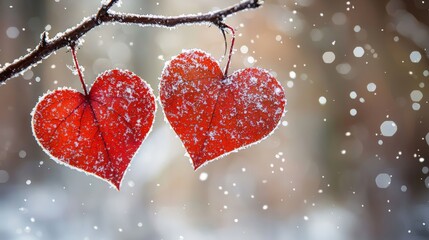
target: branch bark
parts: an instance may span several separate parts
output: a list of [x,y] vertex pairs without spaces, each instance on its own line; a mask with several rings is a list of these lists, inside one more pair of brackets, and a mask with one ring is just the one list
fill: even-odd
[[213,12],[202,14],[172,17],[119,13],[108,10],[119,0],[111,0],[109,3],[102,5],[97,13],[85,19],[78,25],[64,32],[58,33],[54,38],[49,39],[46,32],[41,33],[41,39],[38,45],[26,55],[16,59],[10,64],[6,63],[4,67],[0,69],[0,84],[4,84],[7,80],[12,78],[39,64],[42,60],[47,58],[55,51],[76,42],[85,34],[92,29],[102,24],[116,22],[126,24],[137,24],[140,26],[167,27],[171,28],[179,25],[188,24],[213,24],[220,27],[225,18],[231,15],[244,10],[257,8],[261,6],[262,1],[258,0],[249,0],[243,1],[237,4],[224,9]]

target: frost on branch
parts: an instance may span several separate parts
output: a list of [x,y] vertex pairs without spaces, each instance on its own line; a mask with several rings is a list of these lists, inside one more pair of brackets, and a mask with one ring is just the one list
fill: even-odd
[[187,24],[195,24],[210,23],[216,25],[227,17],[240,11],[256,8],[261,5],[261,1],[253,0],[243,1],[227,8],[214,12],[209,12],[204,14],[190,15],[184,15],[173,17],[119,13],[108,11],[118,1],[112,0],[105,4],[103,4],[97,13],[91,16],[85,18],[77,25],[62,32],[57,33],[53,38],[48,39],[46,34],[41,34],[41,40],[35,48],[26,55],[16,59],[10,64],[4,64],[4,67],[0,68],[0,83],[4,83],[9,79],[14,77],[39,64],[57,50],[75,43],[82,38],[87,32],[100,25],[106,23],[110,23],[137,24],[141,26],[164,27],[172,27]]

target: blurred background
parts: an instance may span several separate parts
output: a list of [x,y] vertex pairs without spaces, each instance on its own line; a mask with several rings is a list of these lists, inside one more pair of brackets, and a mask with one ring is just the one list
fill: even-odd
[[[194,172],[179,140],[165,121],[159,104],[154,128],[131,164],[119,192],[100,180],[55,163],[40,149],[32,134],[29,116],[39,97],[48,91],[65,86],[81,90],[80,81],[67,66],[73,64],[70,52],[61,49],[37,66],[0,86],[0,235],[1,239],[281,239],[429,239],[429,103],[429,66],[429,1],[405,0],[376,1],[368,0],[343,0],[327,1],[305,0],[266,0],[262,8],[238,13],[225,21],[238,30],[231,71],[255,65],[270,70],[284,86],[288,103],[287,112],[274,134],[261,143],[213,162]],[[91,30],[83,39],[78,55],[87,82],[91,84],[98,74],[115,67],[131,70],[146,80],[158,95],[159,78],[165,62],[185,49],[200,48],[222,61],[224,49],[223,36],[216,27],[207,25],[183,26],[172,29],[110,24]],[[22,0],[5,0],[0,2],[0,65],[12,61],[36,46],[43,31],[48,31],[51,37],[79,23],[83,18],[95,13],[101,1],[65,0],[28,1]],[[172,15],[212,11],[236,4],[238,0],[212,1],[207,0],[189,1],[160,0],[156,1],[129,1],[112,10],[130,13]]]

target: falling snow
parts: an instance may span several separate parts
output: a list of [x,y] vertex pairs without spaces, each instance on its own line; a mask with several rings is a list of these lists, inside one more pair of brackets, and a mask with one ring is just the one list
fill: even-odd
[[208,174],[206,172],[202,172],[199,177],[200,181],[206,181],[208,178]]
[[409,57],[410,57],[411,62],[415,63],[419,63],[422,57],[420,53],[421,52],[416,51],[412,51],[414,52],[411,52]]
[[325,105],[327,103],[327,99],[323,96],[319,97],[319,102],[321,105]]
[[328,51],[328,52],[323,53],[322,58],[324,63],[329,64],[333,63],[336,57],[334,53],[332,51]]
[[14,27],[8,27],[6,31],[7,38],[8,37],[12,39],[16,39],[19,35],[20,33],[18,29],[19,28]]
[[386,137],[391,137],[397,132],[398,128],[395,122],[393,121],[387,120],[389,121],[384,121],[380,126],[381,134]]
[[[133,142],[103,146],[100,142],[91,145],[89,139],[102,138],[99,130],[80,135],[76,123],[87,123],[86,118],[76,121],[82,112],[90,113],[88,107],[74,109],[66,100],[56,107],[56,113],[73,113],[69,116],[48,117],[55,127],[44,126],[46,138],[64,138],[71,145],[53,144],[58,154],[43,153],[31,133],[31,109],[46,91],[82,91],[76,69],[72,65],[71,52],[64,47],[0,86],[0,140],[0,186],[3,194],[0,203],[0,217],[7,220],[0,229],[0,239],[118,239],[429,239],[429,156],[428,65],[429,33],[425,10],[429,9],[428,1],[327,1],[300,0],[296,1],[265,1],[262,8],[240,12],[224,19],[237,32],[228,76],[223,76],[228,55],[224,55],[224,38],[214,23],[208,23],[163,29],[141,25],[106,23],[85,34],[78,42],[78,55],[88,88],[100,72],[117,68],[132,70],[151,86],[157,101],[156,124],[132,159],[119,155],[116,161],[128,164],[119,191],[97,178],[65,168],[48,159],[53,155],[58,163],[68,152],[75,157],[86,155],[78,149],[92,149],[97,155],[81,158],[81,166],[88,166],[94,158],[100,165],[86,172],[100,173],[112,168],[102,164],[113,149],[136,149]],[[74,24],[91,19],[102,1],[83,2],[56,0],[38,4],[33,1],[14,0],[1,7],[0,70],[38,46],[42,32],[46,30],[49,40],[57,39],[66,28],[68,33]],[[195,64],[196,78],[188,79],[173,71],[167,71],[172,79],[170,97],[177,108],[174,114],[193,131],[187,142],[196,142],[203,153],[226,141],[250,141],[243,132],[258,132],[261,126],[266,128],[264,141],[228,155],[193,172],[188,159],[196,156],[176,133],[173,124],[162,121],[165,116],[161,94],[162,71],[182,49],[199,47],[211,55],[215,65]],[[112,7],[111,13],[156,16],[165,14],[198,16],[208,11],[214,12],[241,1],[219,2],[165,1],[124,1]],[[146,124],[147,118],[121,112],[137,101],[135,87],[118,84],[108,90],[123,89],[124,97],[102,107],[94,103],[95,109],[109,118],[117,118],[118,123],[102,125],[112,131],[111,144],[134,133],[126,124],[132,122],[141,127]],[[260,117],[271,109],[266,103],[274,98],[267,93],[286,96],[288,102],[286,115],[278,100],[274,105],[275,113],[268,118]],[[219,93],[229,88],[247,92],[234,95],[234,102]],[[184,83],[195,90],[193,96],[177,97]],[[196,97],[203,106],[218,106],[210,109],[186,102]],[[240,133],[221,129],[228,124],[239,127]],[[220,123],[208,128],[207,115]],[[247,72],[245,68],[263,69],[259,75]],[[197,79],[202,79],[210,85],[201,90]],[[249,76],[247,84],[240,83],[240,73]],[[233,34],[226,32],[228,52]],[[242,107],[243,102],[250,104],[256,113]],[[75,131],[65,131],[64,124],[74,127]],[[193,64],[183,64],[177,68],[183,70]],[[263,97],[254,93],[265,88]],[[279,126],[273,133],[267,126]],[[269,84],[273,77],[280,85]],[[200,135],[205,135],[205,144],[200,141]],[[199,98],[204,91],[208,98]],[[226,123],[224,118],[237,119]]]
[[374,92],[375,91],[377,86],[376,85],[375,83],[369,83],[367,86],[368,93],[369,92]]
[[364,54],[364,49],[360,46],[358,46],[354,48],[353,53],[355,57],[359,58],[363,56]]
[[375,182],[378,188],[386,188],[390,186],[391,182],[391,178],[389,174],[385,173],[381,173],[377,175],[375,179]]

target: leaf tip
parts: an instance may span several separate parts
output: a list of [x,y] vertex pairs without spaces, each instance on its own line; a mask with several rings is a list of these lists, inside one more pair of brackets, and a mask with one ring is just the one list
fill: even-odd
[[195,165],[194,163],[193,168],[193,170],[196,171],[200,168],[198,167],[201,167],[201,165]]
[[196,171],[205,164],[203,164],[204,162],[205,161],[201,162],[203,161],[197,161],[192,159],[192,161],[191,161],[193,166],[193,170]]
[[113,187],[119,192],[120,190],[121,184],[121,180],[117,181],[119,180],[115,180],[111,179],[113,180],[108,180],[109,184]]

